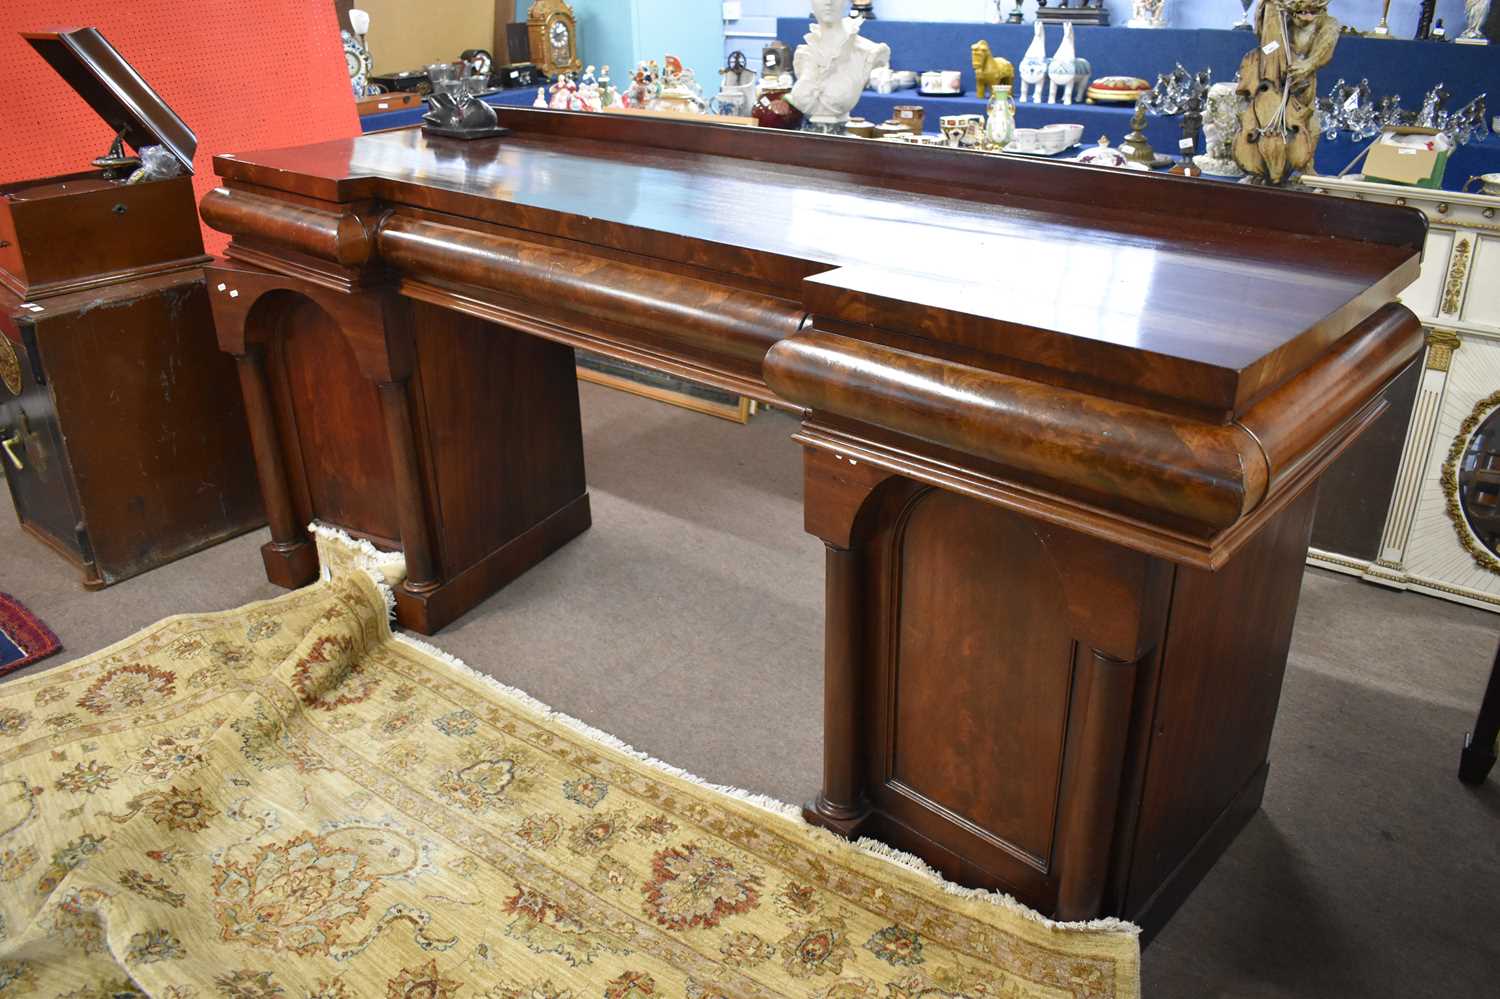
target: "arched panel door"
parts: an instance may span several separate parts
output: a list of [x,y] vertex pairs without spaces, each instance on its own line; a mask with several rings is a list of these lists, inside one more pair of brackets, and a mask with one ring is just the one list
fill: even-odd
[[360,372],[354,353],[334,318],[308,297],[287,291],[269,293],[255,308],[275,311],[263,319],[275,323],[275,334],[268,338],[268,370],[277,411],[277,426],[287,463],[293,500],[302,523],[318,519],[390,548],[399,547],[400,530],[392,484],[393,470],[377,386]]

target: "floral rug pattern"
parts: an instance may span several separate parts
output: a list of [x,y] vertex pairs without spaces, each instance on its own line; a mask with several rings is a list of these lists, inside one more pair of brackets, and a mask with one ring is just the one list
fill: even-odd
[[35,677],[0,684],[0,996],[57,999],[715,999],[719,997],[1098,999],[1139,995],[1139,945],[1129,927],[1052,927],[994,899],[949,893],[935,880],[753,804],[676,776],[608,745],[441,659],[390,636],[384,595],[361,570],[230,613],[170,618],[103,652]]

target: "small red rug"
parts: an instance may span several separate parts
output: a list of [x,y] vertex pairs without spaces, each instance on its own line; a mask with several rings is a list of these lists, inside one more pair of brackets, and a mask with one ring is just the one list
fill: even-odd
[[59,640],[42,622],[23,605],[8,594],[0,593],[0,677],[56,653],[62,648]]

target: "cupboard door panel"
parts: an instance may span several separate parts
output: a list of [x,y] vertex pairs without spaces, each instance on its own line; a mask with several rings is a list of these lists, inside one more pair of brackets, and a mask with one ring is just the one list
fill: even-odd
[[334,318],[312,301],[298,296],[288,307],[283,334],[274,341],[284,393],[283,438],[287,453],[299,468],[306,493],[298,500],[302,520],[318,519],[393,547],[400,537],[394,492],[390,486],[394,473],[385,431],[385,424],[376,385],[361,374],[355,356]]
[[951,493],[933,491],[916,501],[899,536],[899,616],[895,627],[889,779],[1020,851],[1045,870],[1051,853],[1073,660],[1073,642],[1061,580],[1035,527],[1022,518]]

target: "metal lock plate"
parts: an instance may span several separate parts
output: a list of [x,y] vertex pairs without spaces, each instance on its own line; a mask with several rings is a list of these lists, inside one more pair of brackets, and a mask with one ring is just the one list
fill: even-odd
[[20,364],[13,345],[7,336],[0,334],[0,381],[12,396],[20,396],[22,387]]

